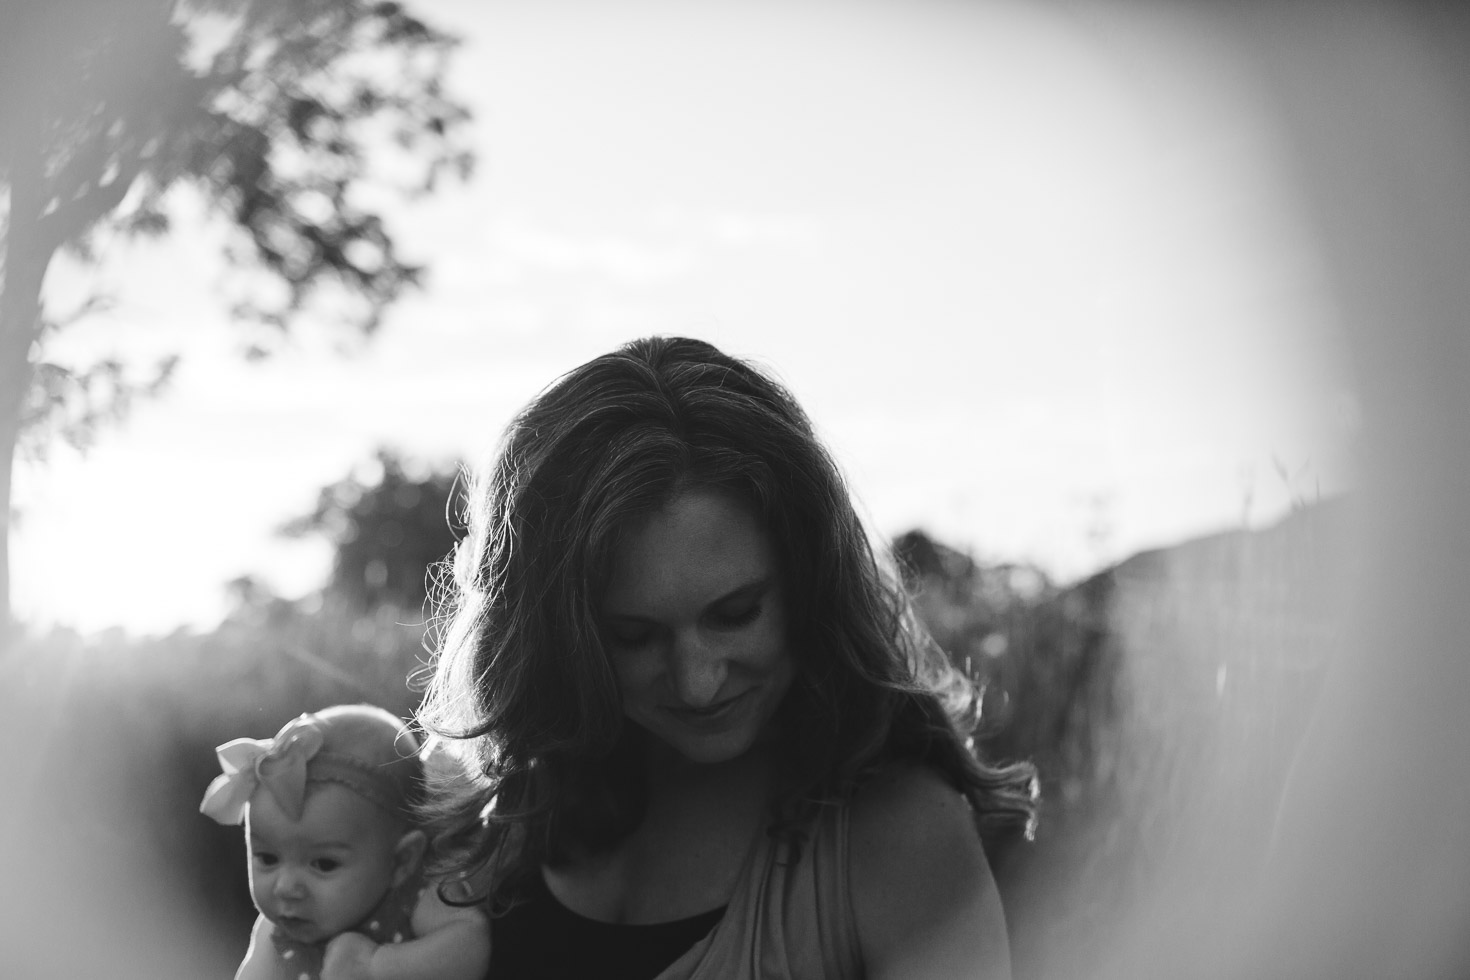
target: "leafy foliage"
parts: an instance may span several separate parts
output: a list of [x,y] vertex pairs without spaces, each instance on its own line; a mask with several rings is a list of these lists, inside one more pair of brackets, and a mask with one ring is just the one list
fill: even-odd
[[20,448],[24,455],[36,460],[44,460],[50,447],[59,441],[81,451],[90,447],[104,423],[119,422],[125,419],[137,399],[152,397],[168,384],[178,363],[178,356],[169,356],[158,362],[145,380],[136,380],[126,364],[114,357],[103,358],[83,368],[70,368],[51,362],[36,364],[34,381],[23,410],[21,425],[27,435]]
[[[5,276],[0,292],[0,515],[8,514],[11,462],[23,429],[35,443],[58,436],[83,445],[99,422],[123,415],[132,396],[156,390],[173,368],[167,359],[138,382],[115,360],[84,367],[51,363],[44,354],[46,336],[65,324],[47,319],[40,300],[47,267],[62,246],[88,257],[96,234],[159,235],[171,232],[170,193],[189,187],[236,234],[226,256],[241,274],[231,311],[253,330],[246,355],[266,357],[296,318],[308,312],[370,335],[387,307],[421,279],[422,269],[402,256],[379,210],[385,193],[419,194],[431,191],[446,174],[468,177],[474,158],[460,140],[469,114],[445,91],[444,74],[455,40],[396,3],[355,0],[17,0],[0,10],[0,183],[8,192],[0,210]],[[7,527],[0,524],[0,624],[8,620]]]
[[359,611],[386,605],[408,610],[423,605],[432,568],[454,549],[458,516],[463,510],[463,488],[459,485],[457,468],[414,474],[397,454],[381,449],[375,459],[376,480],[351,475],[321,490],[314,511],[290,522],[281,530],[289,536],[322,535],[334,545],[334,562],[327,592]]
[[181,180],[201,190],[209,204],[243,231],[246,247],[233,253],[237,261],[253,260],[287,287],[275,304],[254,296],[235,307],[241,314],[282,327],[313,290],[335,281],[363,301],[358,324],[371,330],[385,306],[418,280],[421,269],[402,260],[382,219],[365,205],[364,186],[400,170],[402,192],[430,191],[447,171],[468,175],[474,158],[456,139],[468,112],[444,92],[443,75],[454,40],[411,15],[402,4],[323,0],[31,0],[10,13],[4,91],[15,93],[0,110],[0,142],[12,148],[0,161],[0,178],[26,191],[26,210],[12,205],[10,223],[32,222],[30,246],[37,257],[82,237],[127,200],[110,226],[131,234],[163,234],[171,228],[164,193]]

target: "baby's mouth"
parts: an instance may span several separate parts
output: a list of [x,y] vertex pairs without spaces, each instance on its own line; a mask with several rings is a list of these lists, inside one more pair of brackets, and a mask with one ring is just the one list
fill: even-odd
[[295,915],[279,915],[274,923],[292,938],[301,939],[312,930],[312,921],[304,917]]

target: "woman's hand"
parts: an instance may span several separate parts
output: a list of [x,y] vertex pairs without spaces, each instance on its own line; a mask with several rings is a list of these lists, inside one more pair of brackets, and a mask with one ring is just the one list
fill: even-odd
[[326,946],[321,980],[373,980],[371,965],[373,954],[378,950],[378,944],[360,933],[346,932],[330,940]]

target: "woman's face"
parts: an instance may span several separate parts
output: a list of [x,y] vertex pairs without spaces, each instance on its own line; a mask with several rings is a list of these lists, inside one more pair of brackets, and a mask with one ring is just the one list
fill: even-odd
[[786,646],[785,609],[774,546],[754,514],[734,497],[711,491],[690,491],[628,529],[613,554],[610,581],[601,605],[602,634],[621,688],[625,715],[692,762],[707,763],[727,761],[746,753],[765,729],[792,682],[793,664]]

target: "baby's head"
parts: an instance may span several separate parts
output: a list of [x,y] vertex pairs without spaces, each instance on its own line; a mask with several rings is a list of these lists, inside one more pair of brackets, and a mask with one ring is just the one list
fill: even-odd
[[361,923],[390,889],[417,871],[425,847],[425,834],[411,825],[411,808],[422,780],[417,741],[397,717],[369,705],[336,706],[292,720],[269,742],[239,739],[218,747],[224,774],[213,782],[200,809],[223,823],[246,823],[251,895],[259,911],[290,939],[309,943],[322,942]]

